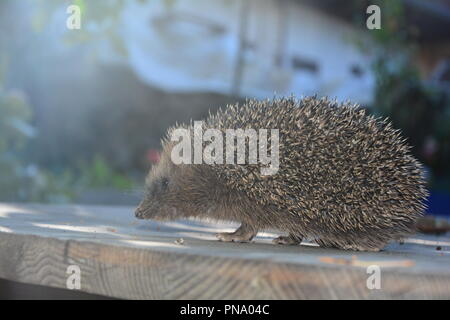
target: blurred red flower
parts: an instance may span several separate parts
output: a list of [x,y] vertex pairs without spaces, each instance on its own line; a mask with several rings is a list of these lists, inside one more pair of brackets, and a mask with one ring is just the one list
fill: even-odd
[[160,160],[160,152],[158,150],[154,149],[149,149],[147,152],[146,157],[149,162],[153,164],[155,164],[159,162]]

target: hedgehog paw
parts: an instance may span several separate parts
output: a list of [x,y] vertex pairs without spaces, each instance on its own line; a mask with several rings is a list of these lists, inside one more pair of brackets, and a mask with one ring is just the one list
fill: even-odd
[[252,239],[255,235],[256,234],[252,232],[241,234],[236,234],[236,232],[229,233],[223,232],[225,233],[217,233],[216,236],[220,241],[229,242],[248,242],[252,240]]
[[302,242],[302,238],[292,235],[288,235],[290,236],[280,236],[272,240],[272,241],[274,244],[285,245],[297,245],[301,243]]
[[256,232],[251,228],[247,225],[242,224],[235,232],[229,233],[226,232],[222,233],[217,233],[216,236],[220,241],[229,242],[248,242],[252,240],[255,235],[256,237]]

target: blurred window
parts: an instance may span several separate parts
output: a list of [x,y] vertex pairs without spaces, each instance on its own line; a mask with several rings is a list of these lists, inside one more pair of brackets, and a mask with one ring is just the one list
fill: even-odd
[[300,70],[307,71],[313,73],[318,73],[319,69],[318,65],[314,61],[308,60],[304,58],[298,56],[294,56],[292,59],[292,67],[296,70]]
[[364,71],[361,67],[361,66],[355,64],[351,66],[350,70],[352,74],[353,75],[358,78],[360,78],[364,75]]

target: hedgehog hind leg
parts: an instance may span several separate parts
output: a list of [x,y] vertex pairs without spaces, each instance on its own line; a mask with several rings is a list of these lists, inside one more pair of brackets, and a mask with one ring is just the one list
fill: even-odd
[[285,245],[297,245],[301,243],[303,239],[303,237],[290,233],[288,236],[280,236],[272,240],[272,241],[274,244]]
[[240,227],[234,232],[229,233],[225,232],[221,233],[217,233],[216,236],[220,241],[229,242],[248,242],[252,240],[256,235],[258,231],[255,227],[247,223],[242,223]]

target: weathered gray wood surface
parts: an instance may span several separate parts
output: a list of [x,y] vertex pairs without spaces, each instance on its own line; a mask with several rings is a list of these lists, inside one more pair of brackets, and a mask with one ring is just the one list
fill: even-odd
[[[224,231],[232,231],[235,225],[194,221],[181,221],[164,223],[136,220],[131,207],[79,206],[61,206],[0,204],[0,278],[26,283],[66,288],[68,265],[78,265],[81,270],[81,291],[120,298],[195,299],[325,299],[431,298],[450,298],[450,236],[419,236],[406,240],[404,245],[393,243],[380,253],[362,253],[319,248],[311,243],[298,246],[279,246],[271,244],[271,240],[276,234],[262,233],[251,243],[241,244],[217,242],[214,233]],[[379,265],[381,272],[381,289],[368,290],[367,285],[367,269],[368,265]],[[179,238],[184,240],[183,244],[176,243]]]

